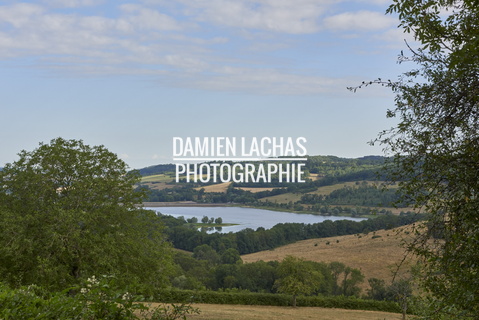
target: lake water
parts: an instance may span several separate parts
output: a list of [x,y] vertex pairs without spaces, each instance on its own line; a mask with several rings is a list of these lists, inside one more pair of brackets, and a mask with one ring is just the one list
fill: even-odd
[[259,226],[268,229],[279,223],[301,223],[310,224],[322,222],[326,220],[347,220],[360,221],[366,218],[358,218],[334,216],[324,216],[309,214],[301,214],[252,208],[232,207],[159,207],[151,208],[144,208],[153,210],[166,215],[170,215],[176,217],[182,216],[186,219],[194,217],[198,218],[199,223],[204,216],[216,218],[221,217],[224,223],[238,224],[234,226],[222,227],[221,232],[225,233],[232,232],[236,232],[246,228],[250,228],[256,230]]

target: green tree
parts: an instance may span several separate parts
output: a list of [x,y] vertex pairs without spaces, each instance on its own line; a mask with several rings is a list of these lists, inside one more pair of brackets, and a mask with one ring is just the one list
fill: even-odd
[[311,264],[308,263],[302,259],[291,256],[286,256],[278,266],[278,278],[275,282],[278,292],[292,295],[292,301],[293,307],[296,307],[296,299],[299,294],[310,294],[318,288],[322,279],[321,273],[314,269]]
[[230,248],[226,250],[221,254],[221,262],[224,264],[237,264],[237,263],[241,264],[242,262],[242,260],[237,250],[233,248]]
[[238,265],[238,276],[237,276],[239,288],[250,291],[255,292],[272,292],[273,287],[276,279],[276,268],[279,263],[276,261],[265,262],[261,260],[256,262],[251,263],[247,263]]
[[369,278],[368,281],[370,288],[371,289],[367,289],[367,297],[371,299],[380,300],[385,300],[386,298],[387,291],[384,280],[376,278]]
[[[397,117],[400,123],[394,128],[380,134],[378,141],[384,144],[394,159],[388,163],[391,181],[400,181],[400,188],[406,200],[429,214],[427,228],[417,230],[417,240],[411,244],[410,249],[423,258],[425,287],[435,298],[437,305],[437,312],[458,310],[456,317],[476,317],[479,313],[479,279],[477,275],[479,256],[479,135],[479,6],[476,0],[395,0],[387,12],[398,14],[401,28],[413,34],[420,48],[410,49],[410,56],[401,54],[400,62],[409,61],[416,65],[412,70],[403,74],[397,82],[377,80],[377,82],[390,86],[396,94],[394,109],[387,112],[389,117]],[[441,240],[433,237],[441,233]]]
[[81,210],[86,211],[102,209],[115,209],[119,207],[127,209],[134,209],[143,199],[145,193],[136,191],[131,187],[139,181],[139,174],[135,172],[128,173],[126,164],[113,153],[109,151],[103,146],[90,147],[79,140],[65,140],[61,138],[53,139],[50,144],[40,144],[39,148],[31,152],[23,150],[19,154],[20,159],[12,164],[7,164],[1,173],[0,198],[9,208],[23,213],[48,211],[54,208],[60,208],[66,210]]
[[206,244],[203,244],[196,247],[193,252],[193,257],[198,260],[203,260],[208,261],[208,262],[211,266],[216,265],[221,261],[221,258],[215,250],[210,246]]
[[402,319],[405,320],[408,309],[409,301],[412,296],[412,286],[410,280],[406,279],[400,279],[393,282],[388,289],[388,293],[392,296],[392,298],[398,302],[401,308],[402,312]]
[[162,224],[153,212],[137,209],[136,205],[141,203],[142,193],[134,191],[134,183],[138,181],[138,174],[128,173],[126,164],[103,146],[91,147],[80,141],[57,138],[31,152],[21,151],[19,160],[6,166],[0,173],[0,243],[0,277],[12,285],[29,284],[33,283],[56,289],[61,289],[94,275],[115,274],[119,282],[143,285],[150,287],[165,285],[171,264],[170,249],[162,233]]

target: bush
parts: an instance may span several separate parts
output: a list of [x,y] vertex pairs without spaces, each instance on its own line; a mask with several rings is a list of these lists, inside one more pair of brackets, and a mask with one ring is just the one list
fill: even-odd
[[104,276],[97,280],[94,276],[86,281],[82,287],[68,289],[62,292],[50,293],[37,286],[22,287],[18,289],[11,289],[0,283],[0,319],[5,320],[30,319],[51,319],[60,320],[64,319],[75,320],[93,319],[112,320],[134,320],[139,319],[162,320],[185,319],[187,314],[200,312],[188,304],[170,305],[164,305],[153,308],[142,302],[143,297],[120,291],[115,289],[115,278]]

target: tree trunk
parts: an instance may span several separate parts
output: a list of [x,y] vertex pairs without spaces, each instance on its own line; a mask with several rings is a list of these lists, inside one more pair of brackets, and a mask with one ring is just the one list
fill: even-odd
[[296,307],[296,299],[297,295],[293,295],[293,307]]
[[407,301],[403,301],[402,306],[402,320],[406,320],[407,308]]

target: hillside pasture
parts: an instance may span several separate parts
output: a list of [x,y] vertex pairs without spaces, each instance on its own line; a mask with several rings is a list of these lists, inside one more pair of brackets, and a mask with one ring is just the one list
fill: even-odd
[[198,190],[205,189],[203,190],[207,193],[225,193],[232,182],[224,182],[226,183],[222,183],[204,186],[203,186],[195,188],[193,189]]
[[165,182],[145,182],[147,183],[142,183],[142,185],[146,186],[151,189],[156,190],[163,190],[169,188],[175,187],[175,185],[168,184]]
[[[300,201],[302,196],[305,194],[301,193],[286,193],[283,194],[267,197],[258,200],[261,201],[269,201],[279,203],[286,203]],[[316,190],[308,193],[313,194],[328,195],[333,191],[347,187],[359,187],[362,182],[347,182],[343,182],[345,183],[340,183],[332,185],[320,187]],[[366,181],[367,185],[377,185],[379,182]]]
[[145,176],[141,178],[141,182],[144,183],[158,183],[162,182],[165,183],[174,181],[175,177],[175,175],[173,174],[159,174],[155,175]]
[[[400,245],[404,241],[410,241],[412,237],[408,234],[411,227],[404,227],[390,230],[382,230],[366,234],[362,234],[305,240],[284,246],[271,250],[258,252],[251,254],[243,255],[242,258],[245,263],[259,261],[280,261],[289,255],[313,261],[329,263],[335,261],[343,263],[348,266],[359,269],[365,276],[365,281],[361,286],[363,290],[369,287],[366,279],[373,278],[385,279],[386,283],[391,283],[393,276],[393,272],[397,270],[397,266],[402,262],[407,251]],[[407,258],[408,263],[404,263],[399,270],[399,275],[406,273],[411,261],[412,257]]]
[[262,198],[257,200],[264,202],[269,201],[275,203],[284,203],[286,204],[290,202],[295,202],[300,201],[303,194],[304,193],[296,193],[288,192],[290,193],[286,193],[278,195]]
[[[363,181],[357,181],[359,182],[353,181],[355,182],[345,182],[332,185],[319,187],[316,191],[309,192],[309,194],[329,195],[331,192],[347,187],[355,187],[357,188],[363,184]],[[381,183],[380,182],[374,181],[364,181],[365,185],[372,186],[377,186]]]
[[283,189],[281,186],[280,188],[274,187],[238,187],[234,189],[239,189],[244,191],[248,191],[254,193],[265,191],[271,191],[275,189]]

